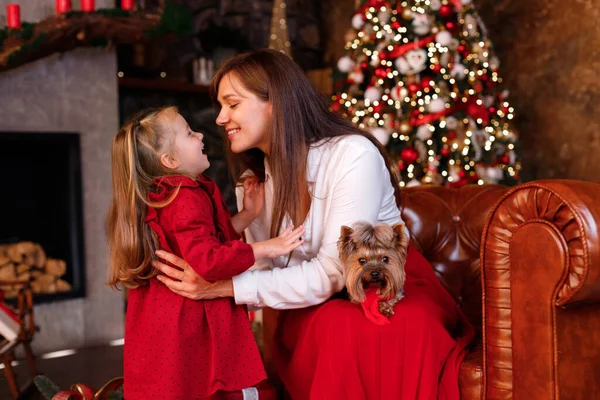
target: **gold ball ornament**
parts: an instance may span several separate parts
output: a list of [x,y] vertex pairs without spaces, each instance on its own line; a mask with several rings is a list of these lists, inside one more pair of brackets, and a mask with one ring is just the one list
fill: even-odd
[[399,131],[404,134],[409,133],[411,127],[408,121],[401,121],[399,127]]

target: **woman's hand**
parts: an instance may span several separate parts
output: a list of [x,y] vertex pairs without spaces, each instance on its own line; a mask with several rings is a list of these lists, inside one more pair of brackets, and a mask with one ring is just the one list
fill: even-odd
[[212,283],[205,280],[193,270],[191,266],[183,259],[173,254],[160,250],[155,252],[158,257],[176,266],[181,269],[171,267],[161,261],[153,260],[152,265],[165,275],[158,275],[156,278],[166,285],[173,292],[190,299],[197,300],[213,299],[223,297],[234,297],[232,280],[219,281]]

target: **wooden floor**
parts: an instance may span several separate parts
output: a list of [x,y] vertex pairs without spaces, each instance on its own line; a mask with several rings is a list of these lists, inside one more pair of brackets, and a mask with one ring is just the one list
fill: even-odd
[[[78,350],[75,354],[59,358],[43,359],[38,356],[37,363],[40,374],[45,375],[63,390],[68,390],[71,384],[78,383],[83,383],[97,390],[112,378],[122,376],[123,372],[123,346],[103,346]],[[12,399],[4,374],[4,370],[0,370],[0,400],[8,400]],[[23,384],[27,382],[28,374],[25,363],[21,361],[15,368],[19,382]],[[35,389],[21,399],[44,399]]]

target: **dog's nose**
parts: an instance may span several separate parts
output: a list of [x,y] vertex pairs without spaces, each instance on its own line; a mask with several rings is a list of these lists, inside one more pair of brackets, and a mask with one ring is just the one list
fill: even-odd
[[371,271],[370,274],[371,279],[379,279],[380,277],[380,272],[378,271]]

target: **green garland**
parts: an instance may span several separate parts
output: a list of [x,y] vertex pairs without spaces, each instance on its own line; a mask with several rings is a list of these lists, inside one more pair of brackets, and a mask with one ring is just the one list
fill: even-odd
[[[183,37],[191,35],[194,33],[193,25],[191,17],[187,9],[181,4],[175,3],[171,0],[167,0],[158,26],[143,33],[146,38],[154,38],[172,34],[178,37]],[[5,40],[10,36],[25,40],[29,40],[33,35],[36,24],[34,23],[23,22],[20,30],[15,30],[6,28],[0,29],[0,50],[3,49]],[[16,61],[26,52],[40,48],[43,44],[48,35],[40,34],[30,43],[24,43],[7,57],[7,62],[9,65]],[[109,9],[99,9],[93,12],[100,15],[118,18],[135,16],[131,11],[114,8]],[[96,47],[106,47],[109,42],[108,38],[99,38],[92,41],[91,46]],[[70,11],[65,13],[66,20],[72,17],[80,17],[90,13],[79,11]]]

